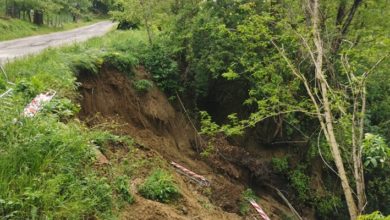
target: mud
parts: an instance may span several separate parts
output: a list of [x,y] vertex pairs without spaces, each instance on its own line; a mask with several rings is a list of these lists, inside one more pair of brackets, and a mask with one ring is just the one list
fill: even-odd
[[[104,66],[98,75],[86,72],[80,74],[77,80],[81,83],[80,92],[82,97],[80,101],[82,109],[79,116],[81,120],[85,121],[89,126],[98,126],[102,124],[115,124],[112,128],[116,133],[129,135],[141,146],[159,154],[163,158],[169,162],[174,161],[211,180],[211,188],[207,193],[183,177],[177,174],[175,178],[184,196],[180,206],[175,207],[147,200],[140,197],[135,204],[128,207],[127,211],[121,214],[121,219],[238,219],[243,218],[233,213],[239,213],[239,204],[241,194],[251,181],[252,176],[268,178],[270,172],[266,161],[239,148],[231,145],[221,137],[215,141],[218,151],[215,155],[205,159],[201,158],[198,153],[202,148],[199,137],[183,113],[174,109],[166,96],[155,86],[145,93],[137,92],[132,85],[132,81],[142,79],[149,79],[149,75],[141,68],[134,69],[135,75],[131,80],[125,75]],[[288,209],[278,201],[272,198],[272,194],[265,190],[260,203],[269,214],[272,219],[279,219],[281,213],[289,213]],[[210,201],[213,208],[205,208]]]

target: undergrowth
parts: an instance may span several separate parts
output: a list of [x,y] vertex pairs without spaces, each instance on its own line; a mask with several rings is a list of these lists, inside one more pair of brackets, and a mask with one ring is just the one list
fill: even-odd
[[172,176],[166,171],[161,169],[154,170],[152,173],[146,180],[139,188],[139,193],[143,196],[148,199],[155,200],[161,202],[169,202],[177,198],[180,194],[178,189],[176,185],[173,180]]
[[[104,63],[124,64],[118,67],[129,69],[139,62],[135,60],[128,61],[122,56],[131,57],[127,54],[128,49],[134,47],[134,52],[131,56],[137,57],[137,48],[141,47],[144,33],[140,31],[133,32],[113,32],[102,38],[95,38],[83,43],[60,49],[48,49],[39,55],[17,60],[5,66],[6,75],[0,73],[0,95],[10,88],[14,91],[8,96],[0,98],[0,216],[5,219],[105,219],[113,217],[116,209],[117,197],[127,203],[131,203],[135,200],[129,190],[129,179],[127,175],[113,179],[98,171],[94,164],[95,160],[94,147],[104,150],[106,145],[119,142],[129,146],[133,144],[132,140],[95,129],[91,130],[74,118],[80,108],[77,104],[78,91],[77,75],[82,71],[88,71],[97,74]],[[24,118],[21,114],[25,106],[38,94],[54,89],[57,93],[54,99],[34,118]],[[121,53],[114,58],[108,54]]]

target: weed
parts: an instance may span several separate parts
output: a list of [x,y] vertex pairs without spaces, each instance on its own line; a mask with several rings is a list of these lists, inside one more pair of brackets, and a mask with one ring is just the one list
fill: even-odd
[[173,96],[175,93],[175,91],[180,91],[183,89],[181,85],[177,62],[171,57],[171,53],[168,48],[163,47],[162,45],[155,44],[148,48],[145,52],[142,58],[142,62],[145,66],[148,71],[152,74],[153,79],[157,84],[159,88],[160,88],[170,96]]
[[107,52],[104,56],[104,61],[112,67],[123,73],[125,73],[129,78],[133,77],[132,68],[136,65],[137,65],[139,61],[138,60],[133,54],[126,52],[128,53],[122,52]]
[[144,80],[138,80],[133,83],[134,88],[139,92],[142,93],[144,93],[148,91],[153,87],[153,83],[151,81],[143,79]]
[[279,158],[275,157],[273,158],[272,158],[271,162],[273,170],[277,172],[278,173],[286,173],[289,167],[288,162],[288,158],[286,157],[281,157]]
[[291,185],[295,190],[297,192],[297,196],[299,201],[302,202],[308,201],[310,198],[310,190],[309,185],[310,179],[301,169],[297,169],[290,172],[289,177],[291,184]]
[[120,176],[116,178],[115,185],[115,189],[117,193],[118,195],[119,193],[120,198],[126,202],[131,204],[134,203],[134,198],[130,191],[129,190],[130,186],[129,185],[129,180],[127,177],[123,176]]
[[215,153],[215,147],[210,143],[212,142],[209,142],[206,148],[200,153],[201,157],[206,158],[207,158],[211,155]]
[[158,169],[152,172],[152,173],[147,179],[139,188],[139,193],[146,198],[149,199],[165,203],[171,201],[176,198],[180,195],[179,191],[171,176],[168,172],[161,169]]
[[239,207],[241,216],[242,215],[245,215],[249,213],[251,206],[248,200],[253,200],[257,201],[258,199],[258,198],[253,191],[253,190],[248,188],[244,191],[243,191],[241,195]]

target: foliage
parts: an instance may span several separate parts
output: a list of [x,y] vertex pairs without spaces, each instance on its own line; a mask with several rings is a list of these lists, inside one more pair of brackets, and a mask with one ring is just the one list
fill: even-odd
[[166,203],[171,201],[175,199],[180,195],[179,191],[170,174],[166,170],[158,169],[152,172],[152,173],[146,180],[139,188],[139,193],[143,196],[148,199],[154,200]]
[[153,80],[154,80],[159,88],[160,88],[170,96],[175,95],[175,91],[181,91],[182,87],[180,83],[180,78],[178,70],[178,66],[177,62],[173,59],[171,54],[168,48],[158,44],[154,44],[146,49],[145,53],[142,57],[142,62],[141,62],[152,75]]
[[209,142],[206,148],[202,150],[202,152],[200,154],[201,157],[206,158],[207,158],[214,154],[216,151],[215,147],[213,146],[211,142]]
[[136,65],[138,64],[138,60],[134,55],[130,53],[118,52],[109,52],[104,55],[104,61],[114,68],[118,70],[123,73],[127,74],[130,78],[133,74],[132,73],[132,68]]
[[300,202],[305,202],[309,200],[311,195],[310,194],[310,188],[308,187],[310,182],[310,177],[309,177],[300,169],[296,169],[292,171],[291,171],[289,175],[290,182],[292,187],[293,187],[297,194],[297,197]]
[[80,108],[79,104],[77,104],[73,103],[70,99],[66,98],[54,98],[51,102],[47,103],[42,111],[43,112],[49,112],[60,119],[61,121],[70,119],[76,115],[79,112]]
[[381,136],[368,133],[367,134],[366,132],[365,137],[363,144],[363,151],[365,159],[364,164],[365,167],[371,168],[375,168],[379,165],[383,168],[386,163],[387,160],[390,156],[390,149],[387,145],[385,141]]
[[273,157],[271,161],[272,167],[275,171],[282,174],[285,173],[288,169],[289,168],[288,157]]
[[118,194],[119,194],[120,198],[127,202],[131,204],[134,203],[134,197],[129,190],[130,186],[129,185],[129,179],[124,176],[118,176],[115,182],[115,189]]
[[133,83],[134,88],[139,92],[143,93],[148,91],[153,87],[153,83],[151,81],[144,79],[142,80],[138,80]]
[[[59,122],[53,117],[49,115],[38,116],[34,119],[24,119],[17,124],[11,123],[14,115],[2,117],[0,149],[2,153],[0,160],[0,166],[2,170],[0,185],[0,196],[7,205],[2,211],[3,216],[11,215],[15,218],[27,218],[31,216],[53,218],[59,218],[95,215],[110,214],[111,210],[111,189],[106,180],[96,175],[91,166],[91,159],[90,142],[97,133],[89,133],[80,125],[74,122],[63,124]],[[67,207],[67,209],[60,208]]]
[[386,216],[384,216],[378,211],[376,211],[370,214],[362,215],[358,217],[358,220],[389,220],[390,218],[390,216],[384,217]]
[[253,190],[249,188],[242,192],[240,199],[240,213],[241,215],[245,215],[248,214],[251,208],[251,206],[249,202],[249,200],[253,200],[258,201],[259,198],[256,195],[253,191]]
[[342,202],[341,198],[333,194],[330,193],[323,196],[318,197],[318,196],[315,198],[314,203],[314,207],[318,216],[324,218],[333,216],[335,217],[337,216],[337,212],[340,207],[342,207]]
[[[114,192],[122,195],[124,200],[130,202],[132,197],[126,190],[125,181],[112,182],[96,171],[93,165],[95,155],[93,149],[97,145],[103,149],[105,145],[119,142],[130,147],[133,143],[132,139],[125,136],[119,136],[95,129],[90,130],[73,117],[78,112],[79,108],[75,101],[77,97],[76,71],[85,70],[96,72],[103,62],[104,53],[95,49],[98,48],[103,51],[114,50],[116,46],[131,38],[123,38],[123,34],[129,35],[133,33],[111,33],[105,38],[95,38],[85,43],[60,49],[49,49],[36,56],[18,60],[6,65],[5,70],[9,78],[15,85],[4,83],[4,87],[0,89],[1,94],[9,88],[15,89],[9,98],[0,99],[0,170],[0,215],[12,219],[61,219],[68,218],[72,219],[89,218],[109,219],[113,217],[113,210],[115,206]],[[34,118],[22,118],[21,112],[25,106],[35,95],[50,90],[54,90],[58,93],[53,100]]]

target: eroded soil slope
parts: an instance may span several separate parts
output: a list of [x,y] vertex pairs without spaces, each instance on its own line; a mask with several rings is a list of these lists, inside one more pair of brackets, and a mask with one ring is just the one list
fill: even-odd
[[[126,208],[126,212],[122,213],[122,219],[242,219],[238,214],[241,194],[246,187],[246,183],[252,174],[259,171],[251,170],[244,166],[231,162],[220,157],[202,160],[198,153],[202,146],[196,132],[183,114],[175,109],[164,94],[155,86],[146,92],[138,92],[133,87],[133,81],[149,78],[148,74],[141,68],[134,70],[135,74],[131,79],[127,76],[104,66],[98,75],[86,72],[80,74],[78,79],[81,84],[80,91],[82,96],[80,118],[90,126],[98,126],[104,124],[117,125],[110,127],[117,133],[131,136],[141,148],[142,151],[150,151],[165,160],[167,165],[171,160],[177,162],[209,179],[211,183],[211,189],[200,188],[180,175],[175,175],[175,179],[178,184],[183,195],[181,205],[173,204],[167,205],[137,197],[136,203]],[[288,209],[272,197],[272,193],[264,193],[261,197],[260,203],[273,220],[290,213]],[[243,156],[248,154],[228,147],[226,151]],[[137,177],[133,184],[143,181]],[[116,156],[108,156],[111,161]]]

